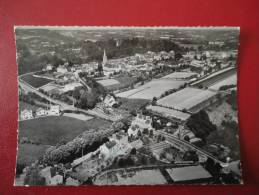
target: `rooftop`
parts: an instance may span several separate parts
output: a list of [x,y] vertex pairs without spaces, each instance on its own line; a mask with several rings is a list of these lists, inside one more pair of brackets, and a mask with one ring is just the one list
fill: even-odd
[[116,142],[114,141],[110,141],[106,143],[105,144],[108,149],[109,149],[116,145]]

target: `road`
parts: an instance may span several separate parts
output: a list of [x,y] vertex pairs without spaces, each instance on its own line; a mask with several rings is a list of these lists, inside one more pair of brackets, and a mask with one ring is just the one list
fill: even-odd
[[32,92],[36,94],[54,104],[60,105],[61,106],[61,110],[74,111],[79,111],[89,115],[105,119],[113,122],[117,120],[117,118],[108,115],[96,109],[92,110],[86,110],[74,107],[73,105],[70,105],[66,103],[52,98],[42,93],[36,89],[24,82],[23,80],[19,79],[19,84],[21,88],[27,92]]
[[223,162],[219,160],[215,157],[213,156],[209,153],[188,142],[184,140],[181,140],[174,136],[170,134],[164,132],[160,130],[158,130],[154,132],[154,133],[163,135],[166,139],[171,145],[176,146],[182,149],[183,148],[187,149],[188,150],[192,150],[196,151],[198,155],[205,156],[205,157],[213,159],[214,161],[219,163],[222,167],[224,167],[228,166],[228,163]]

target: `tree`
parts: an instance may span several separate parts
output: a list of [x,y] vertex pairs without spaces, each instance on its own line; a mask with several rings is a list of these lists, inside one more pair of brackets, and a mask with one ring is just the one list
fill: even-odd
[[103,68],[102,63],[98,63],[98,68],[97,68],[100,76],[104,75],[103,74]]
[[135,155],[136,155],[137,150],[135,149],[137,148],[132,148],[130,154]]
[[149,136],[152,138],[154,135],[152,128],[149,132]]
[[147,134],[149,134],[149,130],[146,128],[143,129],[143,134],[149,135]]
[[197,151],[187,151],[184,153],[183,160],[188,161],[198,162],[199,160],[199,158],[196,152]]
[[141,163],[142,165],[146,165],[147,163],[147,157],[143,155],[141,157]]
[[188,142],[190,141],[190,137],[188,135],[184,137],[184,140]]
[[155,97],[153,97],[152,104],[153,106],[157,104],[157,98]]
[[81,95],[80,92],[80,88],[77,88],[73,90],[73,95],[72,93],[73,98],[76,98],[74,99],[79,100]]
[[175,55],[175,59],[178,60],[179,60],[183,57],[181,53],[176,53]]
[[205,110],[202,110],[197,113],[193,114],[187,121],[186,124],[189,129],[195,134],[195,136],[200,138],[204,140],[206,139],[206,138],[209,134],[217,129],[216,125],[213,124],[210,120],[208,115]]
[[141,137],[142,134],[140,130],[138,130],[137,135],[139,137]]

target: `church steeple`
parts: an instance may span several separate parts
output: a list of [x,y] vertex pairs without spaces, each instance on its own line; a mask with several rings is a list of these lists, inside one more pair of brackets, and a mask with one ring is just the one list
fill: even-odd
[[107,58],[105,50],[104,51],[103,58],[102,65],[105,66],[107,62]]

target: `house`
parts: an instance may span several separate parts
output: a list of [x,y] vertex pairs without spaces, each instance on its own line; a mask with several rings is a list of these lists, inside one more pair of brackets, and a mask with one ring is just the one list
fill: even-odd
[[53,69],[53,66],[51,64],[47,64],[43,69],[43,71],[49,71]]
[[134,120],[133,120],[129,129],[128,130],[128,136],[137,136],[139,130],[142,133],[144,129],[148,129],[148,130],[152,129],[152,118],[150,116],[146,116],[141,114],[137,114],[137,115]]
[[77,180],[70,177],[69,176],[66,180],[65,185],[68,186],[79,186],[80,184],[81,183]]
[[60,115],[60,106],[58,105],[51,105],[49,111],[48,109],[48,114],[51,115],[58,115],[56,116]]
[[42,108],[38,108],[36,111],[36,116],[41,117],[39,116],[44,116],[48,114],[46,110]]
[[120,155],[124,155],[128,154],[131,150],[132,148],[130,144],[128,142],[128,138],[126,134],[127,133],[120,132],[115,134],[114,134],[112,138],[111,137],[109,142],[107,142],[100,147],[100,156],[103,156],[104,159],[113,159],[118,156]]
[[63,74],[67,72],[67,71],[66,67],[62,66],[58,66],[57,68],[57,72],[60,73],[62,73]]
[[28,110],[24,109],[26,110],[21,111],[20,117],[22,117],[20,118],[24,120],[28,119],[32,119],[33,117],[33,115],[32,110]]
[[112,107],[116,104],[117,104],[116,100],[114,96],[110,94],[107,94],[104,99],[103,101],[106,106],[108,107]]
[[57,168],[55,167],[51,167],[49,166],[45,168],[40,171],[40,175],[45,178],[45,181],[46,185],[56,185],[63,184],[63,176],[58,174],[57,172]]
[[51,178],[50,183],[51,181],[51,185],[59,185],[63,184],[63,176],[58,174],[52,177]]

